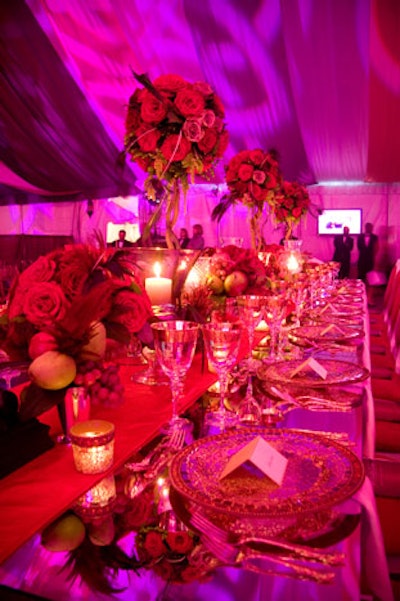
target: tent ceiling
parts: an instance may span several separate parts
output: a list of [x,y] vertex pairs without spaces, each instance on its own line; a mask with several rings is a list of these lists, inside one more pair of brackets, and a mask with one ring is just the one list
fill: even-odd
[[[174,0],[67,0],[5,0],[0,3],[0,159],[9,170],[32,187],[42,190],[48,199],[116,196],[132,193],[142,186],[143,174],[135,165],[121,166],[118,160],[123,144],[126,103],[136,86],[130,69],[154,78],[164,73],[177,73],[191,81],[204,80],[211,84],[224,103],[230,142],[224,162],[244,148],[275,148],[279,153],[285,178],[311,183],[332,181],[399,182],[400,166],[400,4],[394,0]],[[3,175],[0,202],[31,202],[37,193]],[[216,173],[216,181],[223,181],[223,162]]]

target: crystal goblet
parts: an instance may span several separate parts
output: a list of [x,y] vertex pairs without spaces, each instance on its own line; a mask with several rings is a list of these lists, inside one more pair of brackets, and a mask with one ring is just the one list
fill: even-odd
[[278,341],[279,332],[285,312],[286,302],[287,301],[285,293],[275,293],[268,297],[265,297],[264,318],[270,329],[270,356],[265,360],[272,362],[277,360],[279,354],[276,349]]
[[172,321],[161,322],[150,324],[153,332],[156,355],[161,368],[171,381],[172,401],[172,417],[169,423],[169,433],[186,424],[186,420],[179,417],[178,412],[178,401],[183,388],[183,382],[187,372],[192,362],[195,351],[198,333],[198,324],[194,322],[176,320]]
[[220,394],[220,398],[219,409],[208,416],[208,423],[212,423],[224,430],[226,425],[232,420],[231,416],[226,409],[224,403],[227,392],[229,371],[237,362],[241,339],[242,328],[240,324],[229,322],[213,322],[201,325],[208,360],[211,366],[217,373],[219,382]]
[[267,297],[263,295],[242,295],[236,297],[237,304],[240,317],[248,335],[249,349],[246,359],[246,366],[249,373],[254,373],[261,363],[252,357],[252,352],[254,345],[255,331],[257,327],[261,322],[263,318],[265,305],[267,301]]

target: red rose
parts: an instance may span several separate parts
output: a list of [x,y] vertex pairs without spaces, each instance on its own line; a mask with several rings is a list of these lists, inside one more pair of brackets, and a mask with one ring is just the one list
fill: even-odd
[[213,90],[210,85],[206,82],[196,82],[193,84],[193,88],[199,92],[200,92],[202,96],[212,96],[213,94]]
[[162,102],[157,98],[153,94],[147,90],[145,90],[142,97],[141,114],[141,119],[147,123],[152,123],[156,124],[161,122],[167,115],[167,108],[166,104]]
[[45,282],[33,286],[26,291],[23,307],[23,311],[30,322],[38,328],[51,324],[60,319],[64,316],[67,305],[67,301],[61,288],[58,284],[50,282]]
[[114,295],[112,311],[108,318],[110,322],[118,323],[125,326],[130,332],[134,333],[140,331],[147,321],[153,315],[150,301],[145,291],[140,294],[133,291],[127,288],[123,288]]
[[258,166],[262,164],[265,159],[266,155],[261,149],[256,149],[251,151],[250,152],[250,159],[254,164]]
[[255,170],[253,174],[253,180],[258,184],[262,184],[264,183],[266,179],[266,175],[263,171],[259,170]]
[[167,561],[164,560],[155,564],[152,568],[157,575],[164,580],[169,582],[173,581],[174,571],[173,565]]
[[246,193],[248,188],[247,182],[239,181],[238,182],[237,181],[233,187],[233,190],[240,196]]
[[23,289],[29,287],[33,284],[39,282],[47,282],[52,279],[56,269],[56,263],[47,256],[42,256],[24,270],[20,275],[18,279],[18,286]]
[[215,121],[215,113],[211,110],[205,110],[201,117],[202,124],[206,127],[211,127],[214,125]]
[[174,134],[169,136],[168,136],[161,146],[161,152],[167,161],[182,161],[187,155],[191,150],[191,143],[183,136],[179,136]]
[[250,181],[252,178],[254,169],[251,165],[244,163],[239,167],[238,174],[239,179],[243,181]]
[[145,157],[137,155],[133,155],[133,159],[137,164],[143,171],[148,172],[154,163],[150,157]]
[[267,190],[264,188],[253,182],[252,181],[251,188],[251,192],[253,196],[256,201],[264,201],[266,198],[267,194]]
[[147,126],[143,126],[136,131],[137,140],[140,148],[143,152],[153,152],[156,150],[158,141],[159,141],[161,135],[160,131],[154,128]]
[[156,531],[151,531],[146,534],[143,544],[143,547],[150,557],[155,558],[159,557],[165,554],[167,550],[163,542],[162,537],[160,533]]
[[167,92],[176,92],[187,85],[186,81],[182,77],[178,75],[170,74],[162,75],[157,78],[153,81],[153,85],[158,89]]
[[175,100],[175,104],[181,114],[185,117],[200,117],[205,109],[205,103],[204,96],[194,88],[188,86],[178,91]]
[[189,119],[185,121],[182,131],[186,138],[191,142],[199,142],[204,135],[204,131],[201,126],[201,121],[194,119]]
[[217,143],[218,137],[217,131],[213,128],[209,128],[205,130],[203,138],[198,143],[199,150],[205,154],[211,153]]
[[178,532],[168,532],[166,538],[166,542],[169,547],[172,551],[180,554],[184,554],[192,550],[193,546],[193,538],[185,531]]
[[300,207],[295,207],[292,212],[293,217],[298,218],[300,218],[302,214],[302,208]]

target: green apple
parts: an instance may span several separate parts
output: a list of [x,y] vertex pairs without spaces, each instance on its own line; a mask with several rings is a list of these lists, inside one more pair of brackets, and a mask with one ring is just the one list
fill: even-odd
[[85,526],[79,517],[72,513],[69,513],[62,516],[53,522],[43,530],[41,537],[41,544],[48,550],[54,552],[60,552],[71,551],[80,546],[84,539],[86,534]]
[[207,279],[207,285],[214,294],[219,295],[223,293],[224,291],[224,283],[222,279],[215,275],[210,275]]
[[248,285],[248,278],[246,274],[241,271],[234,271],[227,276],[224,282],[224,287],[226,292],[228,296],[238,296],[244,293]]

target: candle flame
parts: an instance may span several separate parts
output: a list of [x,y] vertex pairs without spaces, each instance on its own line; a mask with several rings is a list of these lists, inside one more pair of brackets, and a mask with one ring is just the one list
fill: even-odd
[[292,254],[290,254],[290,255],[287,262],[287,266],[290,271],[297,271],[299,267],[299,263],[296,257]]
[[161,264],[159,262],[155,262],[153,270],[156,277],[159,278],[161,275]]

